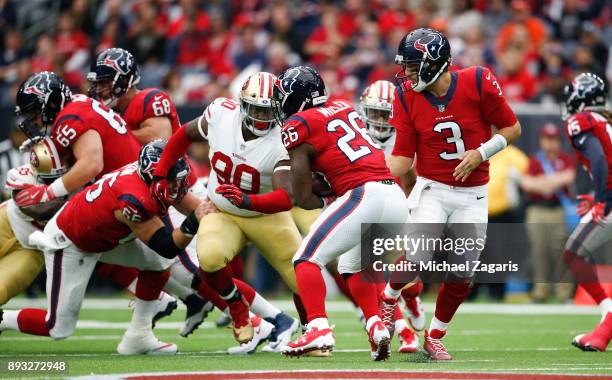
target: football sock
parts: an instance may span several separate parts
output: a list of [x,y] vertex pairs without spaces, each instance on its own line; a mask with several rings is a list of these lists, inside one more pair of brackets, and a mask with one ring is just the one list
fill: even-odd
[[251,303],[251,309],[258,315],[263,318],[273,318],[282,312],[279,309],[269,302],[258,293],[256,293]]
[[294,304],[300,320],[301,325],[304,326],[308,323],[307,317],[307,313],[301,298],[299,295],[294,293],[293,296]]
[[607,297],[598,304],[602,313],[602,321],[608,313],[612,313],[612,298]]
[[164,288],[165,291],[178,297],[181,299],[185,299],[196,292],[191,288],[183,285],[173,277],[171,276],[168,280]]
[[374,316],[379,316],[379,299],[377,291],[376,284],[363,278],[363,272],[359,272],[348,276],[345,275],[346,281],[350,291],[354,296],[355,300],[362,311],[367,321]]
[[392,284],[388,283],[385,287],[384,292],[385,296],[389,298],[397,299],[402,293],[401,289],[397,289],[393,288]]
[[200,272],[203,280],[207,282],[212,288],[218,292],[221,297],[225,299],[236,287],[234,283],[232,278],[233,274],[231,269],[229,266],[225,266],[225,267],[217,271],[213,272],[205,272],[201,270]]
[[307,314],[308,323],[318,318],[327,318],[325,307],[325,303],[326,289],[324,280],[320,268],[315,264],[304,260],[295,266],[296,280],[299,293]]
[[140,271],[135,293],[137,299],[140,299],[146,301],[154,301],[158,300],[159,296],[169,277],[169,272],[167,271],[159,272],[161,271]]
[[154,316],[157,304],[157,300],[144,300],[137,298],[135,299],[134,310],[130,325],[130,329],[152,329],[152,320]]
[[19,331],[18,320],[18,315],[21,310],[2,310],[2,319],[0,322],[0,331],[10,330]]
[[218,292],[213,289],[207,282],[204,278],[198,283],[198,294],[204,299],[211,301],[219,310],[223,310],[227,309],[227,303],[220,297]]
[[412,299],[420,295],[423,289],[423,285],[422,281],[418,280],[417,282],[406,285],[402,290],[401,293],[403,299]]
[[338,272],[336,272],[332,274],[334,281],[336,284],[341,293],[345,296],[352,302],[355,307],[359,307],[358,306],[354,298],[351,294],[349,289],[348,288],[344,279]]
[[118,265],[101,263],[97,266],[96,270],[98,274],[105,278],[109,279],[117,284],[119,284],[123,289],[127,289],[132,282],[138,277],[139,273],[138,269]]
[[227,295],[221,295],[221,298],[227,302],[229,304],[233,302],[237,302],[242,300],[244,298],[243,297],[241,293],[235,285]]
[[[17,318],[18,331],[29,334],[41,336],[49,336],[49,329],[47,326],[45,318],[47,313],[46,310],[40,309],[23,309],[18,311]],[[7,319],[7,311],[4,311],[4,315],[3,319]],[[12,325],[14,323],[13,316],[10,316],[11,322]]]
[[311,328],[315,327],[321,330],[329,327],[328,319],[325,317],[321,317],[313,319],[308,323],[308,327]]
[[[390,278],[388,282],[390,287],[395,290],[401,290],[408,284],[416,282],[418,275],[418,271],[410,271],[410,272],[398,270],[391,272]],[[397,265],[402,265],[402,263],[408,261],[404,255],[403,255],[397,259],[395,263]],[[399,296],[394,298],[400,297]]]
[[[438,330],[439,331],[444,332],[446,331],[448,327],[448,323],[443,322],[438,319],[438,318],[434,316],[431,321],[429,329],[430,333],[434,330]],[[439,338],[435,336],[431,336],[434,338],[439,339]]]
[[255,290],[249,285],[242,281],[237,279],[233,279],[236,286],[244,298],[248,305],[252,305],[255,298],[257,294]]
[[242,255],[238,255],[232,259],[229,264],[231,268],[233,278],[242,280],[243,279],[244,267],[244,260],[242,257]]
[[563,254],[563,260],[578,282],[593,299],[599,305],[603,300],[607,298],[607,294],[599,282],[598,277],[595,271],[594,266],[587,262],[585,258],[569,250],[565,250]]
[[444,282],[440,287],[436,303],[435,314],[434,320],[438,320],[444,323],[449,323],[459,307],[467,297],[470,291],[470,284],[465,282]]

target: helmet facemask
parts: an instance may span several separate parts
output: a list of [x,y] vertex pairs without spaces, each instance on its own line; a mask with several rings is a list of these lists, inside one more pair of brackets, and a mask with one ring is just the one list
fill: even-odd
[[423,53],[423,57],[419,60],[409,61],[403,60],[401,56],[396,56],[395,61],[396,64],[401,65],[401,69],[396,75],[396,79],[405,84],[408,80],[411,88],[417,92],[421,92],[438,79],[438,78],[447,68],[450,62],[450,59],[442,64],[440,68],[436,67],[437,65],[429,60],[426,53]]
[[274,111],[271,100],[264,100],[267,104],[258,104],[246,98],[241,97],[240,102],[240,110],[243,124],[250,132],[259,137],[264,136],[273,128],[276,123],[275,111]]
[[390,138],[394,134],[395,130],[388,122],[391,110],[390,108],[377,107],[372,105],[362,104],[362,110],[363,120],[367,127],[369,134],[378,141],[383,142]]

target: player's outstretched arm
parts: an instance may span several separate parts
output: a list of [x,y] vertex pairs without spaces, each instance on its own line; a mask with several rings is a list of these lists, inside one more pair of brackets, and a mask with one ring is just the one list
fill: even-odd
[[160,139],[165,140],[169,140],[172,135],[172,127],[170,119],[165,116],[159,116],[157,117],[152,117],[145,120],[140,124],[140,128],[132,131],[133,135],[140,144],[144,145],[154,140]]
[[190,121],[179,128],[170,138],[165,147],[159,162],[154,172],[155,177],[164,178],[167,176],[168,171],[177,160],[184,155],[192,142],[201,142],[206,141],[206,137],[208,132],[208,125],[204,116],[204,114],[198,118]]

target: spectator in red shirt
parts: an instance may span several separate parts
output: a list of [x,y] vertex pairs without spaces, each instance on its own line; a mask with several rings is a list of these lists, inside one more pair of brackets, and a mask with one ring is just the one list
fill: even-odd
[[378,20],[379,28],[382,35],[386,34],[396,29],[400,29],[405,31],[412,30],[415,26],[415,19],[413,14],[403,6],[401,0],[390,0],[385,2],[387,9],[382,11],[379,15]]
[[510,49],[501,54],[500,64],[501,68],[497,77],[504,92],[506,99],[511,102],[526,102],[532,100],[536,94],[536,79],[527,69],[524,64],[524,56],[518,49]]
[[204,53],[208,47],[208,42],[204,33],[200,32],[197,25],[197,15],[193,13],[186,16],[183,23],[183,30],[171,44],[175,48],[171,48],[172,52],[169,57],[168,62],[181,66],[194,68],[196,67],[205,67],[207,57]]
[[339,27],[338,10],[332,6],[325,6],[321,13],[321,25],[314,30],[308,39],[304,47],[304,51],[309,57],[309,62],[314,65],[320,65],[325,61],[327,52],[334,50],[341,51],[345,45],[348,35],[343,34]]
[[565,223],[565,213],[561,198],[569,198],[569,187],[575,180],[575,165],[573,157],[561,150],[561,133],[559,128],[550,122],[540,129],[540,151],[535,155],[531,156],[527,174],[522,178],[521,186],[527,194],[526,225],[531,248],[534,286],[532,290],[532,298],[534,302],[545,302],[550,293],[549,285],[554,282],[556,295],[561,301],[567,301],[573,296],[573,285],[566,279],[560,282],[564,270],[560,260],[563,249],[568,236],[568,229]]

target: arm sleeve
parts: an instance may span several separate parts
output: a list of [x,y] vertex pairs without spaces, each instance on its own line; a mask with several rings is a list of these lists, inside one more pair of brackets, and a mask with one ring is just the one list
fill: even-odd
[[566,132],[571,139],[576,136],[584,132],[590,132],[593,128],[593,124],[587,114],[580,113],[572,116],[566,120],[565,126]]
[[185,126],[182,126],[173,134],[164,148],[161,158],[154,171],[154,176],[166,177],[169,169],[175,163],[184,155],[192,142],[185,130]]
[[119,204],[118,208],[127,220],[135,223],[139,223],[149,219],[155,214],[149,210],[144,206],[144,202],[136,196],[132,194],[127,193],[122,195],[118,196]]
[[287,119],[283,125],[281,131],[282,138],[283,144],[288,151],[306,142],[310,134],[310,127],[307,121],[303,118],[299,116],[294,115]]
[[171,116],[176,111],[171,99],[165,92],[156,89],[147,94],[144,99],[143,110],[143,116],[142,120],[155,117]]
[[52,139],[55,144],[64,148],[64,149],[68,148],[74,144],[78,138],[88,130],[80,117],[76,115],[65,115],[58,119],[55,123],[52,134]]
[[590,163],[591,173],[595,188],[595,198],[597,202],[601,202],[605,201],[606,190],[608,181],[608,170],[605,153],[598,139],[590,132],[584,132],[577,135],[572,138],[572,144]]
[[407,112],[407,107],[404,101],[403,95],[397,90],[392,104],[392,108],[389,120],[390,125],[396,129],[396,139],[392,153],[392,155],[413,158],[416,151],[417,135],[413,125],[409,120]]
[[507,102],[504,96],[498,81],[492,73],[487,68],[479,67],[476,70],[476,83],[480,95],[481,103],[480,101],[482,115],[487,122],[499,129],[513,126],[517,122],[517,118]]

